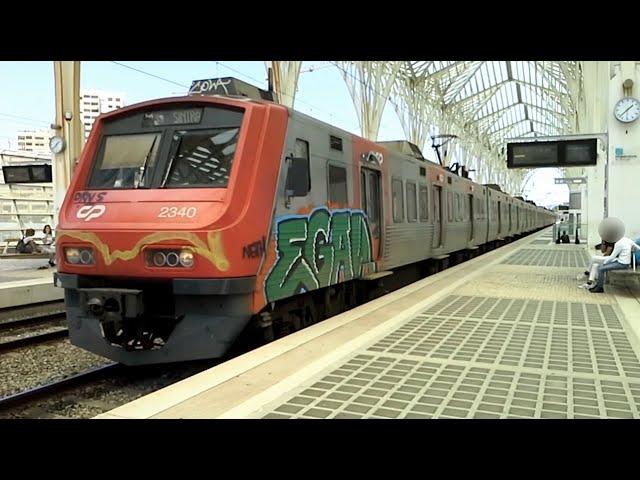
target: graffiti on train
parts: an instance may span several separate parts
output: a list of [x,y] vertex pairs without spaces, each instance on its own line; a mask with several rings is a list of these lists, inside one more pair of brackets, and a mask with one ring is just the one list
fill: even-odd
[[268,302],[351,279],[367,274],[372,266],[372,243],[366,215],[363,211],[354,209],[329,210],[325,206],[313,210],[310,214],[289,216],[277,219],[276,234],[276,244],[277,258],[265,281],[265,292]]

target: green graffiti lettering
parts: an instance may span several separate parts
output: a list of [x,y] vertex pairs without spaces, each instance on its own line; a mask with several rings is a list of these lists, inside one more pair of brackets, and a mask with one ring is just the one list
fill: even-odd
[[356,212],[351,217],[351,227],[352,263],[354,276],[358,276],[363,275],[362,268],[362,264],[373,261],[371,256],[372,248],[365,216],[361,212]]
[[353,275],[351,259],[352,255],[351,249],[350,228],[350,212],[340,212],[333,215],[331,223],[331,242],[334,248],[334,256],[335,266],[332,275],[332,283],[336,283],[340,281],[352,280]]
[[330,235],[330,225],[331,217],[328,211],[323,209],[315,212],[308,220],[308,233],[303,252],[305,258],[309,259],[319,284],[324,286],[329,284],[334,263],[334,251],[329,239]]
[[355,210],[332,212],[325,207],[314,210],[309,216],[304,217],[282,218],[277,220],[276,237],[277,258],[265,280],[265,294],[268,301],[273,301],[310,290],[328,286],[335,283],[349,280],[363,275],[362,266],[373,261],[371,238],[366,216],[363,211]]
[[275,297],[282,298],[298,294],[302,291],[318,288],[320,287],[311,268],[303,255],[303,249],[307,234],[307,220],[302,218],[296,218],[286,222],[282,222],[278,227],[277,249],[278,258],[269,276],[269,280],[265,287],[267,298]]

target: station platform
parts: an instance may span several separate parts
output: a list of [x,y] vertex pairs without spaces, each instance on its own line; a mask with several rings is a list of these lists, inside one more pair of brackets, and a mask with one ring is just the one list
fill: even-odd
[[104,419],[175,418],[355,418],[640,418],[640,290],[635,282],[605,285],[605,294],[596,294],[577,288],[580,283],[575,277],[583,271],[591,253],[585,245],[552,243],[551,227],[312,326],[96,417]]
[[54,286],[53,277],[54,267],[41,270],[37,268],[47,264],[47,259],[1,259],[0,264],[0,308],[4,308],[64,299],[64,290]]

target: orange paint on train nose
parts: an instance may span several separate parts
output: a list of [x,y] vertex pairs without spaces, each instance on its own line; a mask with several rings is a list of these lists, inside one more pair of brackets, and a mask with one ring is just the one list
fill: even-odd
[[[92,246],[97,252],[95,266],[72,265],[62,261],[59,266],[59,272],[92,275],[165,279],[177,278],[230,278],[255,276],[260,266],[268,232],[288,121],[288,109],[275,103],[220,97],[199,96],[156,100],[127,107],[98,117],[80,158],[62,207],[58,227],[58,254],[61,258],[65,247]],[[124,189],[88,188],[94,165],[105,143],[106,128],[149,111],[193,107],[230,109],[243,112],[226,187],[189,188],[188,184],[183,187]],[[188,268],[156,268],[146,265],[143,253],[146,248],[160,248],[191,249],[194,255],[193,265]],[[170,132],[161,128],[149,127],[154,131]],[[168,156],[157,157],[168,163]],[[136,132],[137,123],[131,128]]]

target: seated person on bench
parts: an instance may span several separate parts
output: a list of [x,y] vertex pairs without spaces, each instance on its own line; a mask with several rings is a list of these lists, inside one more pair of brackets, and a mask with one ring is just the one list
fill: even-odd
[[640,246],[630,239],[626,237],[624,237],[617,242],[616,241],[613,251],[610,256],[605,257],[603,263],[598,269],[598,274],[595,286],[588,291],[594,293],[603,293],[604,291],[603,286],[606,272],[613,270],[624,269],[628,269],[631,263],[632,250],[636,249],[640,250]]
[[35,230],[30,228],[25,231],[25,235],[18,243],[16,247],[16,252],[19,253],[30,254],[38,251],[38,247],[34,240],[35,240]]
[[[26,235],[22,240],[22,248],[18,247],[18,253],[44,253],[49,255],[49,266],[55,266],[55,247],[53,247],[53,239],[51,227],[47,224],[43,229],[43,236],[36,237],[34,229],[26,229]],[[35,238],[42,239],[43,245],[39,245],[35,242]]]
[[602,255],[593,255],[587,268],[583,275],[578,276],[578,280],[581,280],[586,277],[588,278],[587,282],[578,288],[589,288],[593,287],[598,275],[598,268],[604,261],[606,257],[610,256],[615,244],[604,241],[595,247],[601,250]]

